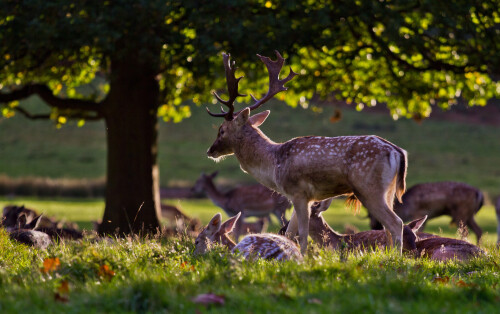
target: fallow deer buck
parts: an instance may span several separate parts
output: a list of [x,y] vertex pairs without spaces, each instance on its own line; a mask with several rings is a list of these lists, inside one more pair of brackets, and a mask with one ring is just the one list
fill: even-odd
[[[408,189],[402,198],[402,202],[397,202],[394,206],[394,212],[404,221],[410,221],[427,215],[429,219],[444,215],[448,215],[452,217],[452,222],[458,226],[464,224],[472,229],[477,237],[477,243],[479,243],[482,234],[482,230],[474,220],[474,216],[480,210],[483,205],[484,199],[482,192],[476,188],[461,182],[433,182],[431,183],[423,183],[415,185]],[[371,217],[370,225],[372,229],[381,229],[382,227],[377,220]]]
[[221,216],[218,212],[200,233],[195,241],[195,254],[203,254],[209,251],[214,244],[221,244],[225,246],[233,252],[240,252],[246,259],[251,258],[274,259],[279,261],[290,260],[302,261],[302,256],[299,249],[295,243],[286,237],[274,234],[255,234],[247,235],[237,244],[227,235],[231,232],[240,216],[240,212],[223,223],[221,223]]
[[296,75],[290,67],[290,73],[285,79],[278,79],[284,60],[277,51],[277,61],[272,61],[269,57],[259,56],[269,72],[269,89],[266,95],[258,100],[252,96],[254,104],[235,113],[234,102],[238,96],[245,96],[238,92],[238,83],[242,77],[236,78],[234,62],[230,62],[230,56],[223,53],[223,59],[228,88],[229,100],[224,100],[214,92],[214,97],[230,109],[217,114],[212,113],[207,109],[210,115],[216,117],[224,117],[225,120],[219,128],[217,138],[207,152],[208,156],[217,161],[228,155],[236,155],[242,170],[253,176],[257,181],[291,200],[295,208],[287,232],[288,236],[295,236],[298,230],[302,254],[306,253],[309,228],[310,207],[313,202],[340,195],[351,195],[351,199],[360,200],[372,215],[378,219],[391,233],[393,242],[401,253],[403,222],[391,209],[396,195],[400,199],[405,189],[407,158],[406,151],[377,136],[356,136],[326,137],[314,136],[294,138],[284,143],[273,142],[258,128],[268,116],[269,110],[250,116],[250,112],[256,109],[282,91],[286,90],[284,84],[290,81]]
[[[291,204],[286,198],[262,185],[258,184],[237,187],[226,192],[221,192],[215,185],[213,181],[219,172],[215,172],[209,175],[202,173],[191,190],[196,193],[205,192],[215,205],[223,209],[229,217],[233,216],[241,212],[242,217],[238,221],[235,228],[234,236],[237,241],[240,235],[242,235],[246,229],[250,228],[254,231],[259,232],[255,228],[258,224],[246,224],[245,218],[250,217],[265,217],[269,219],[271,213],[275,215],[282,225],[287,222],[285,217],[287,209],[291,208]],[[261,224],[263,228],[266,224]]]

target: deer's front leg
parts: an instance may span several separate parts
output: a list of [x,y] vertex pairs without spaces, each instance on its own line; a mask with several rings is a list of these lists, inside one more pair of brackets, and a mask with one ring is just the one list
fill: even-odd
[[291,239],[292,239],[296,236],[298,229],[298,225],[296,211],[294,206],[294,209],[287,228],[286,232],[286,236]]
[[301,198],[293,200],[294,210],[298,226],[299,239],[299,243],[301,248],[301,254],[305,255],[307,248],[308,239],[309,231],[310,207],[310,201]]

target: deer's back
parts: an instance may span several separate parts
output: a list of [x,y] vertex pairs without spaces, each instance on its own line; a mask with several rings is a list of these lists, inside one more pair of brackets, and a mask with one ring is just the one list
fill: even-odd
[[254,234],[245,236],[233,249],[233,252],[240,252],[246,258],[254,258],[273,259],[281,261],[288,260],[302,260],[302,256],[298,247],[295,243],[286,237],[273,234]]
[[427,257],[434,260],[443,261],[452,259],[465,260],[472,258],[472,257],[484,254],[484,252],[478,247],[465,241],[450,238],[436,237],[425,239],[416,242],[418,252],[420,256]]
[[51,243],[51,239],[46,233],[34,230],[29,230],[19,229],[21,230],[10,231],[10,238],[21,243],[41,249],[46,249]]
[[403,196],[403,203],[396,205],[395,210],[397,214],[401,216],[403,220],[409,220],[428,215],[429,219],[435,217],[442,215],[452,215],[454,210],[467,210],[468,214],[473,216],[480,207],[482,200],[482,193],[477,189],[464,183],[456,182],[435,182],[433,183],[425,183],[416,185],[410,188]]
[[250,185],[236,188],[226,193],[226,207],[233,212],[237,213],[241,211],[246,213],[244,214],[248,216],[260,216],[269,214],[275,207],[276,200],[275,199],[275,195],[280,195],[261,185]]

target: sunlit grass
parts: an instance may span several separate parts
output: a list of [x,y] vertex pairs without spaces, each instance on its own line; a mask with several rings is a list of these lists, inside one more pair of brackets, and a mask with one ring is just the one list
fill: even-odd
[[[418,313],[441,312],[477,312],[492,313],[498,310],[500,291],[498,272],[499,251],[491,247],[489,256],[466,262],[437,263],[426,260],[417,260],[383,251],[361,254],[357,253],[341,254],[313,248],[303,263],[263,261],[248,262],[219,248],[205,256],[193,256],[193,241],[181,239],[165,239],[156,237],[144,240],[134,239],[115,239],[66,243],[50,247],[48,251],[38,251],[10,241],[5,232],[0,231],[0,308],[3,313],[42,312],[100,313],[133,312],[163,312],[186,313],[204,312],[225,313],[299,312],[303,313],[390,312],[414,312]],[[191,301],[196,296],[205,293],[212,293],[224,298],[224,304],[205,307]],[[45,272],[44,260],[58,258],[59,265]]]

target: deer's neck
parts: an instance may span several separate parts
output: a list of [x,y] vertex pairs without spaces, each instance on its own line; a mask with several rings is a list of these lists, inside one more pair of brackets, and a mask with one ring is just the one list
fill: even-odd
[[214,204],[222,208],[226,207],[225,206],[226,199],[225,195],[218,190],[212,181],[208,181],[210,182],[205,182],[204,187],[205,191]]
[[321,215],[320,217],[311,217],[310,228],[314,230],[310,230],[310,235],[314,242],[318,242],[321,246],[330,247],[336,249],[341,248],[342,241],[345,241],[345,236],[338,233],[331,228]]
[[239,138],[235,146],[234,152],[240,164],[241,169],[251,175],[262,184],[272,189],[276,190],[275,176],[276,160],[276,152],[280,144],[278,144],[269,139],[261,130],[245,124],[242,131],[242,137]]
[[221,244],[225,246],[230,250],[232,250],[236,245],[237,244],[226,235],[228,234],[223,234],[219,236],[218,242]]

